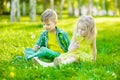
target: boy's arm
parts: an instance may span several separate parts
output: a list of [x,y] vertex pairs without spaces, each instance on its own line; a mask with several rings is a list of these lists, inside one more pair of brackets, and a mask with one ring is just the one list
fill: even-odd
[[68,50],[68,48],[70,44],[70,40],[67,33],[65,32],[63,32],[64,37],[64,41],[66,48],[67,52]]
[[38,40],[33,48],[34,51],[36,51],[42,46],[40,45],[45,46],[45,39],[44,41],[45,38],[44,37],[46,36],[46,32],[44,31],[40,36]]
[[35,45],[33,48],[34,51],[37,51],[40,47],[41,46]]
[[36,51],[40,48],[39,43],[40,45],[41,40],[40,42],[41,37],[42,36],[40,36],[36,44],[34,45],[33,50]]
[[93,61],[96,61],[97,52],[96,43],[96,39],[94,39],[92,44],[93,52]]
[[67,46],[71,45],[70,44],[70,40],[67,33],[65,31],[64,35],[65,34]]

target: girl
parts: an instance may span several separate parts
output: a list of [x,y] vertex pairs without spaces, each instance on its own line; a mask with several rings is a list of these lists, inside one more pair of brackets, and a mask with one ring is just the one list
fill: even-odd
[[[93,17],[89,16],[82,16],[78,19],[77,26],[75,28],[72,38],[71,44],[70,44],[68,53],[67,54],[63,54],[58,57],[54,59],[54,63],[47,63],[40,61],[38,61],[41,65],[45,67],[50,66],[59,65],[60,63],[62,64],[66,64],[71,63],[77,61],[95,61],[96,59],[97,52],[96,47],[96,28],[95,23]],[[33,58],[36,60],[37,62],[37,58]]]
[[77,26],[75,28],[72,39],[71,43],[69,47],[69,51],[68,53],[70,54],[64,54],[56,58],[55,58],[54,62],[56,66],[57,65],[60,63],[65,64],[77,61],[95,61],[96,59],[97,52],[96,47],[96,29],[95,22],[92,16],[82,16],[82,17],[78,19]]

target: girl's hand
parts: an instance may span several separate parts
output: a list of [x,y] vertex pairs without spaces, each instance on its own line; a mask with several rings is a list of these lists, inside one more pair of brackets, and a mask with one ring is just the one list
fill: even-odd
[[41,47],[38,46],[34,46],[33,50],[36,51]]
[[75,42],[73,45],[75,50],[76,49],[79,48],[79,42]]
[[79,42],[76,42],[72,45],[70,45],[68,50],[71,51],[75,50],[75,49],[79,48]]

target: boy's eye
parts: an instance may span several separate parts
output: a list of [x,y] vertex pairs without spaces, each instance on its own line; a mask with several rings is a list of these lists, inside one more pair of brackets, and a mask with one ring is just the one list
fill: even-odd
[[46,24],[49,26],[51,24]]

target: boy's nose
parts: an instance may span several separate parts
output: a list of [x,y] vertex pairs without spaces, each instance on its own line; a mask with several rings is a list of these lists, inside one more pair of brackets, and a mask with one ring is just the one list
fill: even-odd
[[47,31],[49,29],[48,26],[44,26],[44,27]]
[[47,28],[47,25],[44,25],[44,28]]

